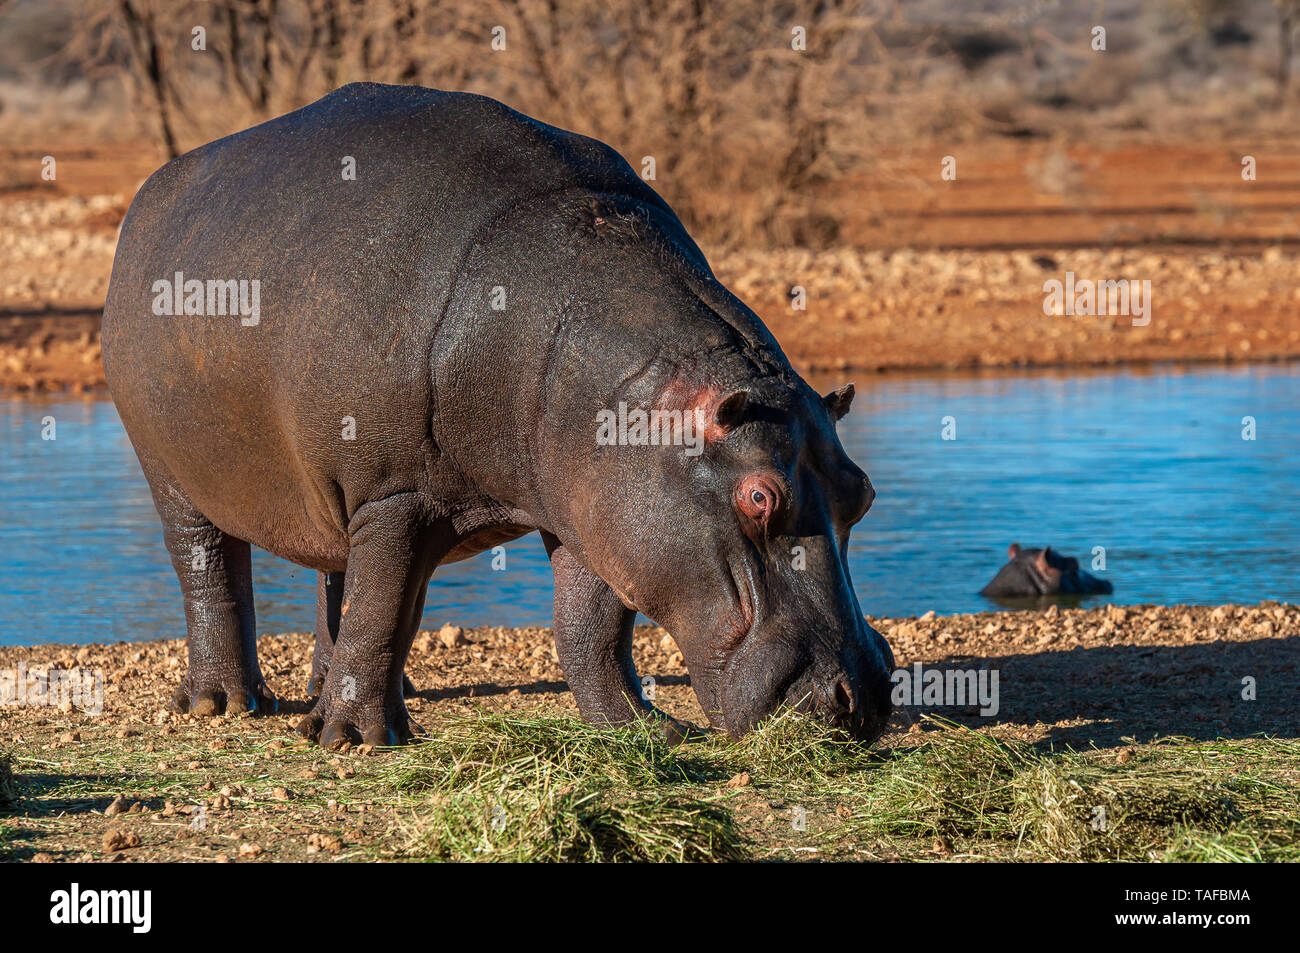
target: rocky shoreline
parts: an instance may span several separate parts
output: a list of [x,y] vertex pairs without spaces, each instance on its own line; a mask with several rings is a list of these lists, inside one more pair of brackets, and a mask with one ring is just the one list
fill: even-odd
[[[440,795],[402,793],[401,773],[438,755],[421,745],[398,752],[323,751],[298,737],[293,728],[308,708],[305,691],[313,640],[309,634],[263,635],[258,641],[263,671],[280,699],[280,712],[268,717],[198,717],[168,713],[166,702],[185,667],[185,643],[178,639],[87,645],[0,646],[0,675],[90,672],[102,679],[102,711],[95,715],[67,705],[0,706],[0,775],[0,852],[0,859],[46,861],[333,861],[420,857],[449,815]],[[973,704],[901,706],[875,751],[893,760],[986,736],[1060,764],[1112,765],[1142,791],[1144,772],[1159,781],[1162,759],[1217,775],[1252,770],[1282,792],[1297,783],[1290,754],[1300,730],[1294,687],[1300,682],[1300,607],[1267,601],[1258,605],[1100,607],[871,620],[892,643],[899,669],[981,677],[996,686],[996,713],[982,716]],[[508,715],[503,725],[576,714],[546,628],[464,628],[449,624],[419,634],[407,669],[419,692],[407,705],[416,720],[445,732],[459,715]],[[750,770],[691,791],[724,802],[759,856],[781,859],[1017,859],[1017,844],[853,836],[867,809],[842,785],[817,792],[767,774],[757,760]],[[664,630],[645,625],[636,631],[635,652],[641,673],[653,677],[656,704],[676,717],[703,722],[677,648]],[[806,806],[808,834],[787,831],[791,800]]]
[[[1300,683],[1300,607],[1274,601],[1252,606],[1118,606],[944,615],[869,620],[891,642],[898,669],[914,665],[999,670],[1002,700],[993,720],[959,708],[947,713],[963,720],[1006,728],[1029,741],[1051,736],[1074,743],[1116,744],[1120,732],[1151,736],[1208,730],[1300,736],[1300,712],[1294,705],[1294,686]],[[167,713],[166,703],[187,662],[183,638],[109,644],[0,646],[0,671],[91,670],[103,673],[103,714],[94,717],[42,707],[0,707],[0,744],[19,736],[57,751],[60,727],[81,726],[92,732],[114,727],[185,729],[197,719]],[[419,695],[410,701],[411,715],[475,705],[511,710],[543,706],[576,712],[546,628],[462,627],[448,623],[439,630],[418,633],[407,668]],[[279,715],[247,722],[275,732],[288,732],[307,707],[305,691],[314,640],[308,632],[260,636],[262,670],[281,703]],[[679,651],[663,628],[638,626],[634,648],[640,672],[656,679],[657,703],[678,718],[704,723]],[[918,713],[901,709],[892,727],[906,732]],[[1243,679],[1253,679],[1255,699],[1243,699]]]

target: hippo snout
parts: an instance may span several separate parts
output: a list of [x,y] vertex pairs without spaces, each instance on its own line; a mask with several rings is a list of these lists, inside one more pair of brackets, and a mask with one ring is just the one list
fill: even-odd
[[815,686],[811,698],[811,713],[829,724],[846,732],[856,739],[870,743],[882,734],[892,709],[889,680],[877,676],[869,684],[855,685],[852,677],[839,672]]
[[893,683],[883,665],[873,665],[855,675],[841,669],[812,679],[811,684],[798,698],[793,697],[798,689],[791,691],[787,696],[787,705],[806,710],[814,716],[864,742],[872,742],[883,733],[892,710],[891,691]]
[[857,740],[870,743],[883,733],[892,710],[892,681],[893,655],[884,639],[869,628],[864,637],[865,646],[827,664],[812,663],[792,682],[781,700],[781,706],[805,712],[847,733]]

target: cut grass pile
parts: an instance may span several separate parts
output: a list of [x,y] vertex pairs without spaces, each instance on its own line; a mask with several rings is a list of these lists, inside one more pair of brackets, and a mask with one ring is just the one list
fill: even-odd
[[977,845],[1013,844],[1013,855],[1029,859],[1058,861],[1083,860],[1300,859],[1300,800],[1295,785],[1257,771],[1296,771],[1300,747],[1295,741],[1197,743],[1171,738],[1138,752],[1041,752],[1032,747],[953,726],[921,748],[897,753],[863,785],[861,808],[846,826],[858,834],[940,838]]
[[[495,861],[634,861],[821,860],[1228,861],[1300,860],[1300,740],[1255,737],[1207,742],[1174,737],[1117,750],[1050,750],[935,720],[891,750],[871,751],[796,713],[780,714],[737,743],[717,736],[673,748],[654,725],[592,726],[564,714],[480,712],[431,718],[427,742],[362,758],[358,752],[331,753],[255,731],[246,742],[236,722],[203,732],[159,733],[146,745],[109,733],[76,743],[76,756],[26,746],[0,757],[0,857],[31,858],[35,838],[58,858],[95,855],[108,826],[125,824],[145,839],[127,858],[203,858],[253,842],[274,859],[303,859],[313,837],[330,858]],[[101,813],[118,797],[143,803],[144,813],[108,819]],[[204,804],[212,817],[208,830],[194,832],[187,820]]]
[[730,813],[713,798],[699,798],[675,789],[693,779],[687,765],[651,724],[639,723],[610,731],[569,718],[543,717],[522,718],[482,713],[440,722],[428,742],[402,755],[376,779],[405,793],[430,792],[429,808],[420,812],[411,831],[410,853],[438,860],[547,861],[696,861],[742,859],[747,851]]
[[[526,717],[485,714],[447,719],[435,728],[428,743],[394,755],[371,781],[410,799],[406,854],[436,860],[724,860],[776,855],[812,844],[827,857],[908,853],[905,845],[939,844],[943,855],[1020,860],[1300,860],[1299,742],[1262,739],[1205,743],[1176,739],[1124,751],[1049,752],[942,722],[916,747],[875,754],[794,713],[779,715],[737,744],[717,739],[671,748],[650,725],[597,728],[566,717]],[[822,805],[826,820],[816,829],[772,836],[782,825],[759,829],[736,816],[736,799],[757,796],[784,804]],[[744,784],[728,788],[725,781],[744,771]]]

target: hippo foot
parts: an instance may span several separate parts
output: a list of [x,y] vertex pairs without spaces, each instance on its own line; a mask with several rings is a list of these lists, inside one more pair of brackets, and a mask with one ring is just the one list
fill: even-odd
[[191,671],[183,678],[167,706],[172,712],[206,717],[224,714],[272,714],[277,711],[278,701],[262,679],[257,679],[256,683],[242,675],[202,677]]
[[709,737],[706,732],[691,723],[679,721],[659,711],[655,716],[661,723],[661,730],[666,741],[673,746],[689,743],[697,743],[705,740]]
[[386,705],[379,701],[372,703],[350,702],[331,702],[321,696],[311,712],[303,718],[297,727],[298,733],[327,750],[339,749],[346,744],[380,746],[395,746],[408,743],[414,738],[425,735],[424,729],[409,717],[403,703],[399,700],[396,706]]

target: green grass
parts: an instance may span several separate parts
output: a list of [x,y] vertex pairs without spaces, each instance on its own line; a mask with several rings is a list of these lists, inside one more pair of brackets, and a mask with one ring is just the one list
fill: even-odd
[[593,725],[568,717],[536,716],[515,717],[482,711],[438,721],[425,743],[399,752],[377,775],[396,790],[408,792],[435,791],[449,792],[470,789],[496,790],[519,785],[536,786],[595,783],[636,788],[691,780],[679,756],[651,723],[639,722],[616,729]]
[[[688,861],[833,859],[1087,861],[1300,861],[1300,740],[1262,738],[1202,741],[1174,737],[1149,744],[1131,743],[1122,761],[1115,750],[1057,750],[1001,739],[938,720],[894,750],[871,751],[800,715],[780,714],[736,744],[718,736],[672,748],[652,723],[600,728],[560,714],[479,712],[433,719],[428,742],[366,757],[271,741],[264,733],[242,738],[239,724],[226,729],[228,746],[194,734],[157,735],[148,746],[100,733],[59,754],[36,749],[12,756],[12,767],[29,778],[18,802],[8,759],[0,758],[0,796],[11,799],[0,811],[0,855],[28,856],[47,834],[57,843],[84,830],[96,841],[104,824],[95,814],[119,793],[157,812],[166,799],[180,805],[202,802],[228,782],[243,787],[216,820],[225,833],[235,828],[275,852],[277,833],[291,830],[278,855],[292,857],[310,830],[345,835],[364,816],[368,835],[346,846],[346,858],[493,861]],[[743,771],[747,784],[727,785]]]
[[[919,859],[929,856],[937,839],[959,857],[1029,860],[1287,860],[1300,854],[1300,804],[1294,780],[1300,771],[1300,743],[1265,739],[1201,743],[1178,738],[1138,748],[1125,764],[1111,751],[1045,751],[942,722],[918,747],[876,754],[801,716],[783,713],[737,744],[718,739],[671,748],[650,727],[594,728],[570,718],[485,715],[447,719],[420,748],[399,753],[372,781],[409,795],[426,794],[423,804],[412,804],[406,851],[412,857],[445,860],[679,860],[779,856],[814,850],[821,856],[880,855]],[[766,824],[735,816],[735,798],[766,800]],[[790,805],[805,806],[813,820],[799,831],[774,821]],[[751,783],[741,790],[726,789],[722,782],[744,770]]]
[[1286,741],[1196,743],[1188,741],[1151,746],[1121,765],[1112,752],[1041,752],[1031,746],[999,740],[954,726],[920,748],[895,754],[874,777],[863,778],[861,810],[836,836],[941,838],[994,857],[1002,851],[1031,860],[1100,860],[1227,859],[1285,859],[1296,851],[1300,804],[1294,789],[1269,778],[1266,773],[1300,762],[1300,746]]
[[409,855],[432,860],[552,861],[696,861],[741,859],[747,852],[729,811],[715,797],[701,797],[679,790],[709,772],[669,745],[653,723],[638,723],[611,730],[568,718],[543,716],[521,717],[482,712],[438,722],[427,742],[397,755],[374,775],[373,782],[407,794],[431,795],[409,830]]
[[730,812],[717,800],[657,791],[621,792],[609,787],[549,787],[541,791],[513,789],[486,800],[472,788],[438,799],[418,820],[407,850],[412,857],[433,860],[472,860],[518,862],[629,861],[717,861],[745,859],[748,850]]

